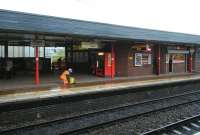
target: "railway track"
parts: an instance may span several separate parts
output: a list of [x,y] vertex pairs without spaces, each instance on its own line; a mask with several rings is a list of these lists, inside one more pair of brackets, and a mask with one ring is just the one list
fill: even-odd
[[143,102],[141,102],[133,104],[128,104],[120,107],[112,108],[95,112],[84,114],[82,115],[69,118],[52,121],[47,122],[35,125],[21,127],[0,132],[0,134],[33,134],[66,134],[81,134],[83,133],[92,131],[94,129],[100,129],[107,125],[108,125],[135,117],[149,113],[155,112],[157,111],[161,111],[168,108],[176,107],[182,105],[190,104],[195,102],[200,101],[200,91],[197,91],[193,92],[187,92],[180,94],[163,98],[156,99]]
[[[135,115],[134,115],[120,119],[118,119],[114,121],[109,122],[99,125],[86,128],[78,130],[79,131],[76,131],[68,133],[66,134],[73,134],[71,135],[82,134],[89,134],[97,130],[98,131],[104,128],[104,127],[108,127],[113,125],[117,123],[120,124],[118,123],[123,123],[125,120],[126,122],[130,120],[131,121],[133,119],[144,115],[144,116],[149,114],[152,113],[164,111],[168,109],[176,108],[180,106],[188,105],[192,104],[191,105],[196,102],[200,102],[200,101],[198,98],[197,100],[193,100],[188,102],[182,103],[177,104],[161,108],[146,112]],[[152,131],[152,134],[147,134],[151,132],[151,131],[144,134],[145,135],[154,135],[153,131],[159,131],[159,129],[157,129]],[[185,119],[183,120],[179,120],[181,121],[185,121]],[[163,135],[167,135],[169,134],[165,134]],[[191,135],[190,133],[189,135]]]
[[169,124],[165,126],[143,133],[142,135],[200,135],[200,114],[198,115],[197,115],[190,117],[186,118],[183,120],[178,121],[174,123]]

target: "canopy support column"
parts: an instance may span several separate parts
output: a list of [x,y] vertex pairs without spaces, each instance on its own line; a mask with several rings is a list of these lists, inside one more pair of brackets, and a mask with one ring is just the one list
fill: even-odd
[[111,48],[111,78],[114,79],[115,73],[114,75],[115,69],[115,58],[114,45],[112,43]]
[[39,75],[39,51],[38,47],[35,47],[35,84],[38,85],[40,84]]
[[190,52],[189,57],[189,72],[192,73],[192,60],[193,62],[192,58],[192,54]]

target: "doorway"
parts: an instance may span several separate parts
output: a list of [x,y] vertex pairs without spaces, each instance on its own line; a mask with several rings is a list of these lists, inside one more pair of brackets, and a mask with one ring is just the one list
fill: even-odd
[[172,73],[173,71],[173,54],[169,54],[169,72]]

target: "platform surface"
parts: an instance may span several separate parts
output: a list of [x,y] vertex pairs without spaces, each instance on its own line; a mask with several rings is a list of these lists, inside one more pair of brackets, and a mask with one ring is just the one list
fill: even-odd
[[189,80],[200,80],[200,75],[190,74],[192,75],[178,76],[170,76],[162,78],[156,78],[144,80],[129,80],[120,82],[110,82],[102,84],[89,85],[77,86],[73,86],[64,87],[64,86],[45,88],[47,89],[41,88],[40,90],[39,86],[37,89],[29,90],[25,90],[19,91],[21,90],[13,91],[0,91],[0,104],[12,102],[25,101],[37,99],[42,99],[46,98],[63,96],[84,94],[93,93],[112,90],[112,91],[119,90],[126,88],[134,88],[139,87],[150,86],[160,84],[164,84]]

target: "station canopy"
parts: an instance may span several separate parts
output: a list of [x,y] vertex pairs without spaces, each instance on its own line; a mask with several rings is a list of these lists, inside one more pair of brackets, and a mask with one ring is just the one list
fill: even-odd
[[5,36],[5,33],[20,33],[41,34],[45,34],[63,36],[68,36],[66,35],[81,37],[85,37],[101,39],[120,40],[130,40],[147,41],[151,41],[168,42],[186,44],[191,45],[200,44],[200,35],[195,35],[180,33],[162,31],[147,29],[131,27],[101,23],[84,21],[56,17],[41,15],[27,13],[19,12],[4,10],[0,10],[0,37]]

